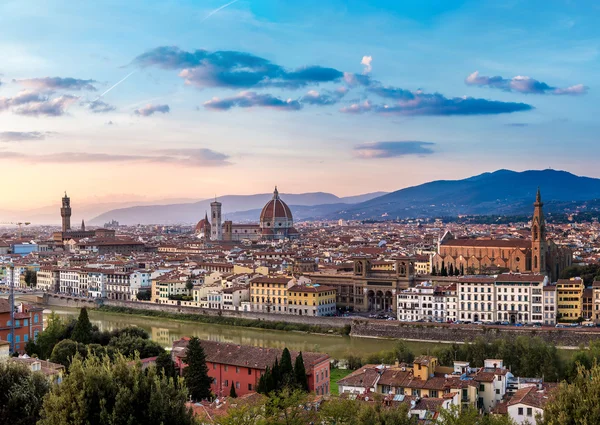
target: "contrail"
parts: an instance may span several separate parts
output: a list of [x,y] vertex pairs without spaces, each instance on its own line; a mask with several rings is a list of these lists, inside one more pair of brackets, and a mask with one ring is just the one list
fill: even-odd
[[129,73],[129,74],[119,81],[105,91],[94,100],[97,100],[101,98],[117,86],[128,78],[134,73],[138,70],[135,70]]
[[240,0],[234,0],[216,9],[209,13],[206,17],[201,20],[202,23],[213,15],[227,7],[239,1]]

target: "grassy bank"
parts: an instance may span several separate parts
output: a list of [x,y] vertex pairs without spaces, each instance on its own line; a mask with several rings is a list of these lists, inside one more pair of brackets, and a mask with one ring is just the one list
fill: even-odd
[[339,395],[337,381],[338,381],[345,377],[353,372],[352,370],[346,369],[332,368],[330,372],[330,391],[331,395]]
[[176,313],[123,307],[105,306],[101,306],[97,310],[111,313],[125,314],[150,317],[159,318],[165,318],[200,323],[214,324],[262,329],[285,331],[298,331],[302,332],[345,335],[349,335],[351,328],[350,324],[341,328],[294,323],[290,323],[279,321],[270,321],[221,316],[194,314]]

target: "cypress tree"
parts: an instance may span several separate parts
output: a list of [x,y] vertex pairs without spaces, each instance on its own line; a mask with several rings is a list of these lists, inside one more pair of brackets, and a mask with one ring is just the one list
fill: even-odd
[[236,390],[235,389],[235,384],[233,381],[232,383],[230,392],[229,397],[233,398],[237,398]]
[[302,354],[301,351],[295,359],[294,370],[295,382],[302,390],[308,392],[308,382]]
[[287,347],[283,349],[280,367],[280,371],[282,386],[294,385],[295,381],[294,372],[292,364],[291,355]]
[[71,337],[72,340],[80,343],[87,344],[91,343],[92,331],[92,326],[89,320],[87,310],[85,307],[81,309],[80,314],[74,327]]
[[185,357],[182,361],[187,365],[184,370],[184,374],[185,382],[188,388],[189,394],[193,400],[198,401],[205,399],[209,399],[212,397],[211,388],[212,379],[208,375],[208,368],[206,364],[206,356],[200,341],[197,337],[192,337],[188,344]]
[[278,358],[276,358],[272,368],[271,375],[273,383],[273,387],[268,389],[270,390],[269,391],[281,389],[282,385],[282,380],[281,371]]
[[266,376],[271,374],[270,368],[267,366],[264,374],[261,375],[258,382],[256,389],[257,392],[261,394],[267,394],[269,391],[267,387],[266,380],[267,380]]
[[451,276],[455,275],[454,274],[454,268],[453,264],[450,264],[449,267],[448,275]]

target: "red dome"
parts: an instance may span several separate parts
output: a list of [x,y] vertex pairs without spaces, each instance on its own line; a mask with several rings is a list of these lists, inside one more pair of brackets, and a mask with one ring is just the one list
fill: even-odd
[[265,205],[261,212],[260,219],[261,223],[266,222],[273,222],[279,219],[289,220],[289,221],[293,220],[291,211],[287,204],[280,199],[278,193],[277,188],[275,188],[274,195],[272,199]]
[[195,233],[208,233],[210,232],[210,228],[211,226],[207,216],[207,214],[205,214],[205,218],[199,221],[197,224],[195,228]]

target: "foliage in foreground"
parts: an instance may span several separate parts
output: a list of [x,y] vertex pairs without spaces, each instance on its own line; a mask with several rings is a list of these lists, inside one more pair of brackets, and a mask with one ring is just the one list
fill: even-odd
[[49,383],[41,373],[33,373],[24,365],[13,362],[0,362],[0,424],[23,425],[33,425],[38,421],[43,399],[49,390]]
[[118,355],[113,363],[107,356],[101,358],[90,356],[84,360],[77,356],[72,362],[69,373],[61,384],[53,388],[44,401],[38,425],[123,424],[168,425],[192,425],[194,422],[191,411],[186,408],[187,390],[182,382],[176,386],[172,378],[157,374],[153,366],[144,371],[138,361],[133,364],[122,355]]

